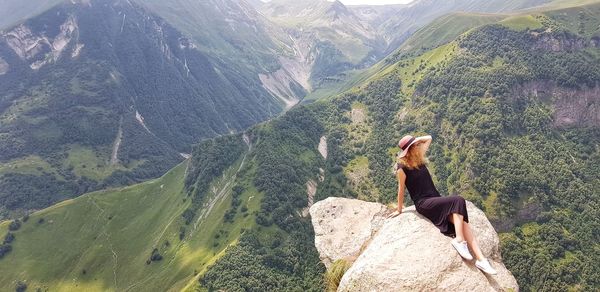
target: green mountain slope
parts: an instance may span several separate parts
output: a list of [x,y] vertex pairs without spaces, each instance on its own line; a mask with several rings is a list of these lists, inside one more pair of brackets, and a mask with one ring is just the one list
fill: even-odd
[[[195,289],[198,285],[198,278],[208,279],[214,272],[205,276],[208,266],[223,256],[231,258],[239,255],[240,249],[250,249],[253,260],[245,263],[256,265],[256,276],[268,272],[270,279],[262,279],[259,285],[252,276],[246,284],[240,279],[243,286],[268,287],[286,290],[297,287],[313,290],[320,286],[323,268],[310,241],[313,237],[308,218],[302,218],[295,210],[293,217],[289,217],[289,204],[298,207],[305,204],[304,181],[308,176],[314,176],[314,162],[317,157],[314,116],[294,111],[281,120],[254,129],[246,136],[227,136],[204,142],[195,148],[192,159],[178,166],[161,178],[133,186],[87,194],[35,213],[22,220],[18,230],[8,231],[13,221],[0,224],[0,234],[12,234],[14,239],[8,244],[11,249],[0,261],[0,283],[5,287],[13,287],[20,282],[26,283],[32,289],[104,291],[123,290],[134,291]],[[306,158],[306,163],[298,163],[294,170],[279,162],[283,155],[301,155]],[[285,146],[285,152],[273,147],[281,137],[285,142],[296,141],[296,146]],[[286,186],[278,186],[272,182],[286,180]],[[254,252],[262,244],[266,254]],[[280,268],[290,264],[294,266],[291,270]],[[288,193],[292,185],[296,188],[296,193]]]
[[[186,226],[182,213],[192,205],[192,201],[185,189],[186,172],[191,171],[190,161],[184,162],[160,178],[152,180],[133,186],[90,193],[61,203],[30,215],[18,231],[13,231],[12,251],[3,257],[0,281],[5,288],[12,287],[20,280],[25,281],[32,290],[39,288],[54,291],[123,291],[137,291],[183,289],[195,275],[204,271],[206,266],[222,255],[227,246],[237,241],[243,230],[255,226],[253,212],[258,210],[262,195],[248,187],[247,177],[255,171],[249,164],[244,152],[232,158],[233,162],[218,173],[212,175],[203,201],[204,211]],[[238,200],[236,208],[245,210],[225,216],[232,208],[232,200]],[[9,222],[4,222],[0,227],[0,233],[6,234]],[[245,147],[240,136],[235,136],[235,144]],[[236,190],[234,186],[243,187],[243,191]],[[188,174],[187,180],[194,181]]]
[[[446,44],[470,29],[482,25],[492,23],[511,16],[516,11],[528,8],[534,10],[540,5],[549,1],[533,1],[446,1],[442,2],[430,1],[416,1],[406,5],[391,5],[373,6],[365,5],[349,6],[350,10],[356,14],[366,26],[370,26],[386,43],[385,49],[381,54],[385,55],[382,60],[367,68],[346,71],[323,80],[317,88],[306,96],[305,100],[309,101],[334,95],[348,90],[374,77],[377,73],[389,69],[389,64],[395,64],[399,56],[411,53],[419,53]],[[498,14],[500,12],[507,14]]]
[[422,51],[435,48],[450,42],[460,35],[473,28],[487,24],[497,22],[507,17],[506,15],[490,14],[468,13],[451,13],[446,15],[439,17],[423,28],[418,30],[400,47],[399,52],[404,53],[417,50]]
[[257,73],[231,60],[226,61],[198,49],[197,41],[187,37],[162,19],[136,4],[125,1],[98,1],[89,6],[84,3],[64,3],[16,27],[3,31],[0,40],[0,87],[3,91],[0,101],[0,206],[2,216],[22,210],[41,208],[53,203],[88,191],[113,185],[127,184],[160,175],[183,159],[179,153],[189,153],[191,144],[201,139],[240,130],[267,119],[284,109],[284,103],[263,87]]

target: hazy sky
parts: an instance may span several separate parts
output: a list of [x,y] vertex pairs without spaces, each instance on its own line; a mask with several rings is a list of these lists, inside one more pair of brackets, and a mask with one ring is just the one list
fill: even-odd
[[[366,4],[373,5],[396,4],[403,4],[412,2],[414,0],[340,0],[343,4],[348,5],[362,5]],[[264,2],[268,2],[271,0],[260,0]],[[327,0],[330,1],[335,1],[333,0]],[[299,0],[297,1],[301,1],[303,0]]]
[[339,0],[343,3],[347,5],[370,4],[373,5],[389,4],[408,3],[412,1],[413,0]]

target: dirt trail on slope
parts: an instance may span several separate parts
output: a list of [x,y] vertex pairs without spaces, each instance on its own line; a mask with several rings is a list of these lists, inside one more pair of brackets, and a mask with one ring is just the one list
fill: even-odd
[[[118,262],[118,256],[113,247],[110,234],[107,232],[109,221],[104,225],[102,232],[101,231],[102,235],[104,235],[109,246],[109,248],[113,255],[113,275],[114,287],[118,290],[117,274]],[[93,198],[90,197],[89,200],[100,212],[98,216],[98,220],[100,220],[101,219],[103,214],[105,214],[105,210],[98,205]]]

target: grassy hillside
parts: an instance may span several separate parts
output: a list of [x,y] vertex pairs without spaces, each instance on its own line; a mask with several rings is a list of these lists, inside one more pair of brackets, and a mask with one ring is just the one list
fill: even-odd
[[462,34],[471,29],[479,26],[496,22],[506,17],[505,15],[491,14],[467,13],[464,12],[460,13],[452,13],[439,17],[423,28],[417,31],[400,47],[399,51],[404,53],[419,50],[426,50],[438,47],[452,41]]
[[[224,255],[229,258],[238,256],[250,247],[252,252],[244,263],[258,265],[254,270],[275,273],[278,279],[273,282],[262,280],[265,286],[275,284],[279,287],[305,287],[308,291],[320,286],[323,268],[312,245],[313,237],[308,219],[293,211],[293,219],[289,218],[290,207],[306,206],[305,180],[319,172],[313,167],[317,161],[316,146],[310,141],[301,142],[291,129],[285,133],[281,127],[297,126],[297,131],[318,134],[309,126],[314,120],[306,119],[301,111],[293,120],[286,119],[256,128],[246,136],[234,135],[206,141],[196,147],[192,158],[173,169],[163,177],[133,186],[90,193],[37,212],[18,220],[20,228],[13,230],[14,221],[5,221],[0,226],[0,235],[13,238],[0,247],[10,246],[11,250],[0,258],[0,282],[3,287],[13,287],[23,282],[31,289],[104,291],[193,290],[198,288],[198,278],[208,282],[218,267],[207,268]],[[291,139],[297,140],[298,147],[285,146],[288,158],[304,157],[293,170],[273,159],[279,159],[272,148],[280,138],[288,144]],[[279,260],[290,261],[300,266],[291,271],[281,270],[270,262]],[[257,261],[256,244],[255,239],[263,245],[266,252],[262,261]],[[287,186],[301,187],[293,195],[285,191]],[[306,120],[305,126],[298,124],[300,120]],[[274,187],[284,192],[275,192]]]
[[[457,37],[469,30],[482,25],[496,22],[507,17],[506,15],[471,13],[451,13],[440,17],[434,20],[429,24],[418,30],[409,38],[394,52],[379,62],[370,67],[364,69],[348,71],[343,74],[328,78],[325,82],[322,83],[322,88],[318,88],[306,96],[305,100],[308,101],[330,97],[340,93],[345,92],[382,76],[395,68],[399,59],[406,55],[413,57],[453,41]],[[415,68],[410,73],[407,67],[404,72],[412,75]],[[426,58],[421,55],[420,59]],[[430,57],[434,53],[429,53]]]
[[[13,234],[12,250],[0,260],[0,282],[4,288],[14,287],[19,280],[25,282],[32,291],[39,288],[55,291],[83,290],[88,291],[119,291],[178,290],[184,288],[196,275],[204,273],[207,266],[220,257],[228,246],[236,242],[243,231],[256,225],[253,213],[258,210],[262,195],[253,188],[249,179],[255,171],[244,155],[240,155],[233,164],[220,174],[214,176],[202,202],[204,211],[186,226],[182,214],[193,203],[185,189],[184,182],[190,161],[184,162],[160,178],[128,187],[90,193],[31,214]],[[243,209],[227,219],[225,215],[231,208],[234,196]],[[5,237],[10,222],[6,221],[0,225],[0,234]],[[149,260],[155,248],[162,259]],[[233,190],[236,185],[244,190],[238,193]]]

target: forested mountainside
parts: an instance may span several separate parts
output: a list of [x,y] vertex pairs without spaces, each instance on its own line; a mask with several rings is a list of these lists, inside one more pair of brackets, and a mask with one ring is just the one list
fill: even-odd
[[[266,4],[229,0],[194,1],[116,0],[67,1],[49,0],[15,1],[0,1],[0,91],[0,214],[0,218],[14,217],[90,191],[112,186],[124,185],[159,176],[189,155],[191,145],[203,139],[240,131],[274,116],[296,104],[308,93],[316,89],[328,90],[332,81],[346,78],[344,71],[365,67],[382,59],[394,44],[388,30],[375,29],[372,17],[336,2],[320,0],[291,4],[282,0]],[[537,5],[538,1],[519,1],[519,5],[497,6],[468,1],[457,1],[453,4],[432,9],[438,13],[460,9],[495,11]],[[426,10],[413,10],[427,1],[419,1],[407,6],[412,16]],[[411,27],[419,27],[433,19],[434,13]],[[399,6],[377,7],[392,14]]]
[[201,139],[244,129],[279,112],[285,105],[264,89],[258,78],[209,56],[196,48],[196,42],[180,33],[162,19],[127,1],[92,1],[87,4],[67,2],[2,33],[0,40],[0,87],[3,91],[0,100],[0,162],[0,203],[5,210],[36,209],[90,190],[133,182],[160,175],[183,159],[192,144]]
[[[0,261],[0,282],[9,288],[17,285],[54,290],[176,290],[323,291],[323,269],[314,246],[314,236],[305,207],[328,196],[351,197],[386,203],[394,202],[396,184],[392,171],[398,138],[405,134],[430,134],[435,138],[430,151],[430,167],[439,190],[445,195],[462,195],[483,210],[501,233],[502,256],[523,291],[592,291],[598,289],[600,228],[599,211],[600,162],[598,104],[600,73],[600,3],[510,16],[472,29],[433,48],[428,43],[409,54],[395,54],[369,82],[343,95],[293,108],[280,117],[239,134],[204,141],[193,149],[192,158],[157,180],[125,188],[87,194],[16,220],[0,224],[0,234],[5,235]],[[444,35],[444,26],[426,29],[434,34]]]

